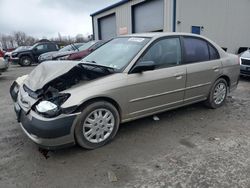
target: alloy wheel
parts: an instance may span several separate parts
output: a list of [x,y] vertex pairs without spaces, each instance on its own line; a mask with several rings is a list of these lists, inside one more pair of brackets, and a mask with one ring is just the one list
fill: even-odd
[[222,83],[222,82],[218,84],[215,88],[213,96],[214,102],[216,105],[220,105],[225,99],[227,90],[227,85],[226,87],[225,83]]

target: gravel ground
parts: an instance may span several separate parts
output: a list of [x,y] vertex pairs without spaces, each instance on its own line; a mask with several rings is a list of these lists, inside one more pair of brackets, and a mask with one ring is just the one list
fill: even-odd
[[185,187],[197,187],[201,188],[212,187],[216,188],[231,187],[250,187],[250,79],[241,79],[238,89],[229,96],[226,103],[222,108],[215,110],[207,109],[201,104],[197,104],[164,113],[158,115],[160,121],[154,121],[152,117],[141,119],[121,126],[115,140],[111,143],[99,149],[91,151],[84,150],[76,146],[71,148],[50,152],[47,159],[39,152],[38,147],[29,140],[24,134],[16,121],[12,103],[9,93],[10,84],[19,76],[29,73],[34,67],[23,68],[11,65],[9,71],[0,76],[0,176],[0,187],[6,188],[11,187],[86,187],[90,188],[101,187],[174,187],[178,188]]

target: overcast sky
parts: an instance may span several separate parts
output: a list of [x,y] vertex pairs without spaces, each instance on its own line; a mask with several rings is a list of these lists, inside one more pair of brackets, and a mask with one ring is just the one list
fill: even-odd
[[16,31],[22,31],[30,35],[41,38],[44,37],[54,37],[58,36],[58,31],[63,36],[75,36],[78,34],[84,34],[82,35],[92,34],[92,22],[90,14],[103,8],[121,0],[0,0],[0,33],[5,34],[10,34]]

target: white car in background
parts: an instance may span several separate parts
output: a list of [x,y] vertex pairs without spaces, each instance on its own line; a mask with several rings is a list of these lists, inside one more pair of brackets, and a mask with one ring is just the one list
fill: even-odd
[[9,66],[9,62],[4,59],[5,52],[0,48],[0,76],[1,74],[1,73],[7,70]]
[[0,76],[1,74],[1,73],[7,70],[9,66],[9,62],[7,61],[2,57],[0,57]]
[[243,76],[250,76],[250,49],[240,54],[240,74]]

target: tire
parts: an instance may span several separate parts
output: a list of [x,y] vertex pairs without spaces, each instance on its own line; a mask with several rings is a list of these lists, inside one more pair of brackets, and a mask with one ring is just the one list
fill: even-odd
[[[119,128],[120,121],[120,117],[118,112],[116,108],[110,103],[105,101],[97,101],[90,104],[83,110],[77,123],[75,129],[75,139],[79,146],[86,149],[95,149],[104,145],[111,141],[115,136]],[[105,118],[106,115],[106,120]]]
[[[205,103],[207,107],[214,109],[221,107],[221,106],[225,103],[228,91],[228,84],[226,80],[222,78],[218,78],[220,79],[216,80],[213,86]],[[217,92],[217,96],[216,94]]]
[[28,56],[24,56],[20,58],[20,63],[18,63],[22,66],[30,66],[32,63],[32,58]]

